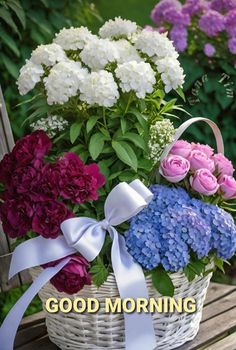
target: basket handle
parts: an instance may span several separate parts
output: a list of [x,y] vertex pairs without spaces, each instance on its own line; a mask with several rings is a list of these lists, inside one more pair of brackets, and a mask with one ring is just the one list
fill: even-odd
[[199,117],[195,118],[192,118],[183,123],[176,131],[173,142],[171,144],[167,145],[162,154],[160,160],[161,161],[167,156],[174,145],[178,140],[187,128],[194,123],[199,121],[203,121],[207,123],[210,126],[213,131],[216,140],[217,148],[218,153],[220,153],[224,154],[224,145],[222,135],[220,130],[216,124],[211,120],[207,118]]

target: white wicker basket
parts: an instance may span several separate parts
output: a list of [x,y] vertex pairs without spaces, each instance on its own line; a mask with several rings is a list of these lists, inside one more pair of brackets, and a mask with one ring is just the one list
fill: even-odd
[[[50,340],[54,343],[61,349],[65,350],[88,349],[92,350],[105,349],[111,349],[118,350],[125,349],[124,340],[124,319],[122,314],[104,313],[104,304],[105,298],[115,298],[119,296],[114,276],[112,273],[108,279],[99,289],[93,285],[84,287],[79,293],[69,296],[71,300],[78,298],[95,298],[99,300],[101,307],[98,313],[88,313],[80,314],[73,312],[67,314],[60,312],[53,314],[46,312],[46,324]],[[191,314],[183,313],[154,313],[152,317],[155,330],[157,345],[157,350],[170,350],[178,347],[194,338],[198,331],[201,318],[203,305],[211,276],[211,274],[205,277],[197,277],[190,284],[183,273],[173,273],[171,277],[175,287],[175,298],[180,298],[191,297],[195,298],[197,306],[197,311]],[[53,297],[60,299],[69,295],[63,293],[59,293],[49,282],[40,290],[39,295],[45,309],[45,303],[48,298]],[[149,297],[160,298],[160,294],[153,287],[149,276],[146,280],[149,292]],[[37,267],[30,270],[33,279],[39,274],[41,268]]]

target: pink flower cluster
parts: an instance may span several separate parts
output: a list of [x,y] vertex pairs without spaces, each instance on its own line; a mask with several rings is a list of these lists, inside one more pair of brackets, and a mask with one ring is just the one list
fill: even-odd
[[6,155],[0,163],[0,181],[5,185],[5,190],[2,195],[2,202],[0,205],[0,218],[2,222],[4,231],[12,238],[26,235],[31,230],[41,235],[46,238],[55,238],[61,233],[60,228],[61,222],[69,218],[74,216],[73,212],[68,208],[67,203],[82,203],[89,200],[96,200],[98,197],[97,191],[105,182],[105,178],[99,171],[99,167],[95,164],[85,165],[79,157],[74,153],[70,152],[53,162],[46,162],[44,158],[52,148],[51,141],[44,131],[39,130],[19,140],[11,153]]
[[160,171],[161,175],[167,180],[172,183],[177,183],[187,178],[192,189],[197,192],[204,195],[209,196],[219,193],[224,199],[229,199],[236,198],[236,181],[233,177],[234,169],[231,161],[226,158],[222,153],[214,154],[213,150],[210,146],[206,145],[192,143],[191,144],[183,140],[178,140],[172,148],[169,155],[161,162]]

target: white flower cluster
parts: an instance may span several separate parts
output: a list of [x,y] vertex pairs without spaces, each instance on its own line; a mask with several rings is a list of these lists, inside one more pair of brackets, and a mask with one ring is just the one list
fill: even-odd
[[156,83],[155,74],[149,63],[141,62],[139,63],[135,61],[131,61],[126,63],[121,64],[116,68],[115,73],[117,77],[120,81],[120,86],[123,92],[127,92],[134,91],[138,97],[143,99],[147,93],[151,93],[153,90],[153,85]]
[[32,52],[31,58],[21,70],[18,82],[18,87],[21,94],[27,93],[39,82],[44,84],[47,95],[48,104],[65,104],[72,96],[77,96],[79,100],[85,102],[91,106],[101,106],[112,107],[123,93],[134,92],[138,98],[143,99],[154,90],[156,82],[161,78],[165,86],[165,91],[168,92],[172,89],[176,89],[184,83],[183,71],[178,61],[178,55],[169,39],[163,34],[139,29],[135,23],[118,17],[105,23],[100,29],[99,36],[93,35],[86,27],[62,29],[56,36],[52,44],[42,45]]
[[167,144],[171,143],[173,141],[173,137],[175,133],[175,129],[172,122],[168,119],[164,119],[163,121],[158,121],[153,124],[150,126],[149,137],[149,144],[148,142],[149,150],[149,158],[155,163],[159,161],[162,153],[164,150]]
[[40,130],[41,130],[45,131],[48,135],[49,137],[53,137],[59,132],[64,130],[68,125],[68,121],[56,115],[50,115],[45,118],[42,118],[31,124],[30,126],[33,131]]
[[116,17],[114,20],[110,20],[105,23],[100,29],[99,31],[99,35],[103,38],[117,38],[125,36],[125,37],[129,37],[129,36],[137,31],[137,25],[136,23],[129,20],[125,20],[120,17]]

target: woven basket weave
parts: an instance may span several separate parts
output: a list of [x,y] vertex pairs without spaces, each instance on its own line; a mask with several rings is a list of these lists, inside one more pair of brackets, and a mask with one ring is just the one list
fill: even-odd
[[[59,293],[49,282],[44,286],[39,293],[44,308],[47,299],[53,297],[60,299],[64,297],[69,297],[72,301],[76,298],[97,298],[101,306],[99,311],[93,314],[89,313],[80,314],[73,311],[67,314],[60,312],[53,314],[46,312],[46,324],[50,340],[54,343],[61,349],[66,350],[87,349],[91,350],[108,349],[120,350],[125,349],[124,340],[124,319],[122,314],[104,313],[104,304],[105,298],[119,298],[119,295],[115,280],[114,275],[110,274],[106,282],[98,289],[94,285],[86,286],[77,294],[70,296],[64,293]],[[155,330],[157,345],[158,350],[170,350],[178,347],[194,338],[198,331],[201,318],[203,305],[210,280],[211,274],[205,277],[197,277],[190,284],[183,273],[173,273],[171,276],[175,289],[175,298],[193,297],[196,301],[197,311],[190,314],[184,313],[154,313],[152,317]],[[158,298],[162,296],[154,289],[150,277],[146,279],[149,292],[149,297]],[[37,267],[30,270],[33,279],[40,273],[41,268]]]

